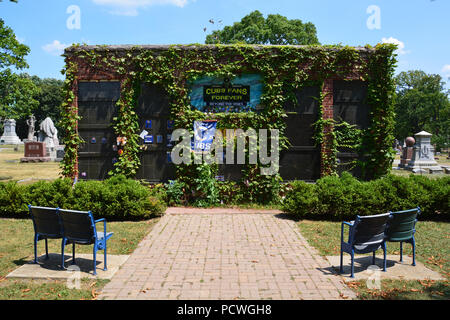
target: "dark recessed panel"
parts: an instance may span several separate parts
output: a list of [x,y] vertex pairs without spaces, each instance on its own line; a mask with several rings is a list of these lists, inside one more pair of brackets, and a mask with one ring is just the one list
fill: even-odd
[[109,128],[103,129],[80,129],[79,132],[80,137],[84,140],[84,143],[79,146],[79,152],[101,153],[102,155],[109,154],[114,154],[115,149],[114,151],[113,147],[117,142],[115,133]]
[[136,178],[150,181],[155,182],[166,182],[175,179],[175,168],[173,163],[169,162],[167,152],[165,151],[146,151],[140,154],[141,166],[136,174]]
[[282,152],[280,156],[280,174],[284,181],[293,180],[303,180],[314,181],[320,178],[320,154],[317,150],[313,150],[291,151],[287,150]]
[[79,122],[80,125],[89,124],[99,124],[109,125],[113,121],[113,117],[115,117],[117,111],[116,102],[106,101],[90,101],[86,102],[78,102],[78,114],[81,118]]
[[317,86],[307,86],[293,92],[295,96],[296,100],[288,99],[285,103],[284,108],[286,112],[295,112],[301,114],[316,114],[318,109],[318,102],[317,100],[320,96],[320,88]]
[[117,101],[120,97],[120,82],[115,81],[113,82],[78,82],[78,102],[91,101]]
[[166,115],[166,116],[170,113],[168,96],[165,90],[160,86],[145,83],[141,85],[141,92],[140,96],[138,100],[137,113],[140,117],[147,117],[145,116],[156,117],[162,115]]
[[79,170],[79,179],[96,180],[103,180],[109,177],[107,173],[113,169],[113,164],[112,157],[85,156],[81,154],[79,156],[79,162],[78,166]]
[[314,142],[313,138],[314,132],[313,123],[317,120],[318,112],[318,99],[320,95],[320,90],[318,86],[306,86],[295,92],[296,102],[288,100],[284,107],[287,113],[287,117],[285,120],[287,126],[285,134],[292,146],[313,146]]
[[367,84],[362,81],[345,81],[337,80],[333,82],[334,119],[337,121],[344,121],[356,125],[361,128],[367,128],[368,124],[369,108],[366,103],[367,89]]

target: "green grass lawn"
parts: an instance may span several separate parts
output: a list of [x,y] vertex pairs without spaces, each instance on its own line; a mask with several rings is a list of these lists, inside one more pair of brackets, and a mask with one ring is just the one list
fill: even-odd
[[51,162],[29,163],[21,163],[19,159],[24,157],[24,146],[19,144],[17,151],[14,150],[14,146],[10,145],[0,145],[0,182],[4,182],[12,180],[16,180],[17,181],[25,179],[40,180],[50,180],[57,179],[60,175],[61,170],[59,166],[59,162],[49,161]]
[[[385,279],[381,281],[381,290],[371,290],[367,288],[365,281],[346,281],[348,286],[355,289],[360,299],[410,299],[414,300],[441,299],[449,300],[450,296],[449,280],[450,276],[450,222],[442,222],[419,221],[416,225],[416,259],[424,264],[429,268],[439,272],[448,279],[444,281],[406,281]],[[317,249],[320,254],[324,256],[340,254],[340,242],[341,222],[318,221],[302,220],[297,223],[301,232],[311,245]],[[399,244],[395,243],[387,243],[387,254],[399,254]],[[404,243],[403,250],[404,255],[412,255],[411,245]],[[348,227],[344,236],[347,237]]]
[[[47,300],[58,299],[67,300],[94,299],[108,280],[81,279],[81,289],[67,289],[66,281],[56,280],[25,280],[5,279],[6,275],[15,269],[33,259],[34,255],[33,242],[34,232],[31,219],[12,219],[0,218],[0,301],[9,299],[18,300],[22,299],[31,300]],[[159,218],[136,222],[107,222],[108,231],[114,232],[113,236],[108,242],[108,254],[126,255],[132,253],[142,239],[152,228]],[[49,252],[60,253],[61,240],[48,240]],[[76,253],[92,253],[92,246],[86,246],[76,245]],[[38,244],[38,255],[45,254],[45,243],[41,240]],[[72,245],[66,248],[68,255],[72,252]]]

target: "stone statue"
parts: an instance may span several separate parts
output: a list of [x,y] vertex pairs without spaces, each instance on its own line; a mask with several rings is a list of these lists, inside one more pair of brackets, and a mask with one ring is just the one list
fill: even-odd
[[46,147],[49,148],[54,148],[58,146],[59,145],[59,141],[57,135],[58,132],[51,118],[47,117],[40,124],[39,141],[42,141],[46,143]]
[[27,140],[30,141],[34,141],[35,139],[34,135],[35,133],[35,127],[36,119],[33,114],[31,114],[29,119],[26,122],[28,126],[28,135]]

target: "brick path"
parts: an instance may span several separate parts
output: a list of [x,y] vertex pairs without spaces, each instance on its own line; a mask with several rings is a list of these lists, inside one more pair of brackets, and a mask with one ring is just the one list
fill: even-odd
[[165,214],[103,290],[98,299],[256,299],[326,299],[355,298],[354,293],[342,283],[342,278],[330,272],[330,265],[309,245],[299,232],[295,222],[278,214],[268,213],[259,214],[251,213],[202,213],[176,214],[177,211]]

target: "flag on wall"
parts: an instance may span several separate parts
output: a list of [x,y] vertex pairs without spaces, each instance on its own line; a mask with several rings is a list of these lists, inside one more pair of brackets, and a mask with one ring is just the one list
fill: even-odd
[[217,121],[194,121],[194,133],[193,146],[192,148],[194,152],[210,152],[212,143],[214,139]]

